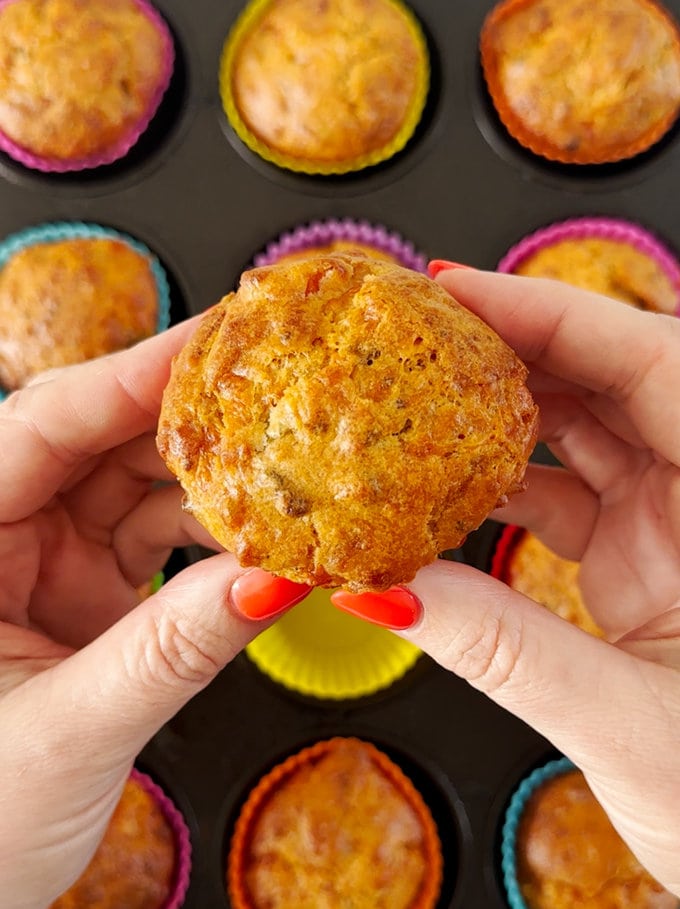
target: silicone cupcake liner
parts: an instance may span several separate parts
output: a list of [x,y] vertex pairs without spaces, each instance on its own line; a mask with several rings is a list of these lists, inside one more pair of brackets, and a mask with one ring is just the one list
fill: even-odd
[[[37,155],[14,141],[0,129],[0,149],[12,158],[27,168],[46,173],[62,173],[90,169],[110,164],[124,157],[145,131],[153,118],[170,83],[175,61],[174,43],[168,25],[154,6],[144,0],[133,0],[156,28],[163,41],[163,53],[162,70],[159,76],[158,84],[151,98],[146,112],[132,128],[107,150],[77,159],[62,159]],[[0,11],[6,6],[19,0],[0,0]]]
[[[246,891],[243,871],[252,825],[257,819],[260,811],[277,788],[305,765],[313,763],[331,751],[338,743],[349,739],[340,737],[318,742],[292,755],[276,766],[259,781],[248,797],[237,819],[232,838],[227,865],[227,885],[233,909],[255,909]],[[362,741],[362,745],[370,750],[372,760],[406,800],[417,815],[425,835],[425,848],[430,872],[419,895],[411,909],[433,909],[440,891],[443,873],[443,862],[440,839],[433,818],[422,797],[411,781],[387,755],[369,743]]]
[[522,781],[512,797],[507,809],[502,829],[501,854],[501,867],[503,880],[510,909],[528,909],[519,887],[516,865],[516,840],[517,830],[527,801],[536,788],[548,780],[574,769],[573,763],[568,758],[561,758],[550,762],[534,771]]
[[422,273],[427,273],[427,257],[415,249],[412,243],[403,239],[398,233],[389,231],[382,226],[362,221],[330,219],[326,221],[314,221],[281,235],[267,246],[264,251],[254,256],[254,265],[259,266],[273,264],[284,256],[318,246],[326,246],[338,240],[357,243],[374,248],[393,257],[403,266]]
[[[63,240],[87,238],[120,240],[142,255],[148,258],[156,287],[158,300],[157,332],[162,332],[170,326],[170,287],[165,271],[155,255],[142,243],[126,234],[96,224],[74,221],[48,223],[28,228],[7,237],[0,244],[0,271],[14,254],[30,246],[40,243],[58,242]],[[6,397],[7,393],[0,388],[0,402]]]
[[[617,149],[616,153],[604,149],[599,153],[586,154],[578,148],[572,151],[555,147],[549,140],[528,129],[507,102],[498,75],[498,62],[491,46],[490,35],[498,24],[518,11],[533,4],[536,0],[502,0],[491,11],[484,22],[480,37],[480,58],[486,86],[497,114],[509,134],[522,146],[539,156],[551,161],[575,165],[596,165],[616,162],[630,159],[652,147],[670,130],[679,115],[677,109],[663,118],[651,129]],[[674,31],[677,52],[680,56],[680,31],[677,24],[667,10],[653,0],[637,0],[657,18],[664,18]]]
[[403,149],[414,133],[424,111],[430,84],[429,51],[420,24],[410,9],[398,0],[390,0],[403,15],[412,39],[419,48],[422,64],[419,68],[417,86],[401,127],[392,140],[380,148],[346,162],[316,162],[277,152],[259,139],[249,128],[240,115],[232,92],[231,81],[232,68],[242,41],[258,23],[272,0],[251,0],[234,24],[224,43],[219,69],[219,86],[223,107],[229,123],[238,137],[248,149],[266,161],[280,168],[310,175],[338,175],[362,170],[388,160]]
[[396,636],[386,629],[372,625],[335,608],[330,601],[331,590],[316,587],[304,600],[261,634],[247,646],[246,653],[259,669],[274,681],[295,692],[322,699],[346,699],[366,696],[390,686],[413,667],[421,652],[415,645]]
[[514,525],[507,525],[502,530],[493,553],[490,569],[490,574],[494,577],[506,583],[508,575],[507,571],[509,559],[515,548],[526,532],[524,528]]
[[506,273],[513,273],[520,264],[540,250],[561,241],[590,238],[606,239],[629,244],[656,262],[677,290],[678,300],[676,314],[680,316],[680,263],[672,251],[649,231],[634,223],[620,219],[605,217],[577,217],[549,225],[528,235],[508,250],[498,263],[497,270]]
[[159,786],[147,775],[134,768],[129,776],[145,789],[154,799],[162,811],[171,828],[174,835],[177,853],[176,868],[171,895],[163,906],[163,909],[179,909],[183,905],[189,882],[191,871],[191,858],[192,852],[189,831],[184,818],[171,800]]

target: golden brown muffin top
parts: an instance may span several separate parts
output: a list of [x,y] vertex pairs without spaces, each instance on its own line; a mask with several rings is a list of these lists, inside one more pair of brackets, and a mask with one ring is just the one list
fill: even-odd
[[677,909],[678,901],[645,871],[613,827],[606,814],[593,795],[580,771],[572,771],[557,776],[540,785],[529,798],[519,824],[516,841],[518,882],[529,909]]
[[410,20],[394,0],[272,0],[253,24],[236,53],[231,78],[235,106],[248,129],[269,148],[294,158],[314,162],[344,162],[362,157],[385,147],[397,136],[416,97],[423,68],[429,67],[423,47],[415,40]]
[[524,531],[513,548],[506,571],[506,582],[514,589],[547,607],[550,611],[590,633],[599,636],[604,635],[590,614],[582,598],[578,581],[579,563],[561,558],[554,553],[533,534]]
[[334,748],[313,763],[303,765],[270,796],[254,824],[244,865],[246,885],[254,909],[338,909],[352,905],[353,909],[408,909],[415,905],[429,867],[422,824],[413,806],[373,759],[373,749],[358,740],[339,741]]
[[522,488],[524,471],[536,437],[537,410],[525,385],[526,368],[497,335],[429,278],[409,269],[365,257],[336,254],[254,269],[243,274],[239,289],[211,311],[176,361],[163,401],[158,438],[159,450],[186,491],[186,508],[244,565],[257,565],[296,581],[322,586],[344,585],[353,590],[382,589],[407,581],[442,550],[455,547],[507,496]]
[[372,246],[353,241],[338,239],[324,245],[313,246],[279,256],[276,261],[277,263],[288,262],[310,257],[335,253],[361,254],[374,258],[399,264],[399,260],[389,253]]
[[658,140],[674,122],[680,109],[680,41],[675,23],[666,12],[650,0],[505,0],[491,12],[481,33],[482,60],[490,91],[504,124],[520,142],[548,158],[577,163],[613,161],[638,153]]
[[82,361],[129,346],[155,333],[158,316],[158,294],[149,258],[120,240],[103,238],[82,238],[34,244],[15,253],[0,271],[0,384],[7,389],[16,389],[43,370]]
[[659,263],[630,243],[598,237],[585,237],[561,240],[546,246],[528,256],[513,270],[516,274],[555,279],[620,300],[641,309],[671,314],[676,313],[680,304],[680,288],[674,284]]
[[176,850],[174,834],[157,802],[137,780],[130,779],[126,783],[121,799],[113,814],[105,835],[90,863],[76,883],[52,904],[50,909],[163,909],[171,892],[176,860]]
[[149,110],[163,75],[165,47],[162,34],[134,0],[14,0],[0,9],[0,129],[16,143],[34,154],[60,160],[77,160],[109,150],[138,124]]

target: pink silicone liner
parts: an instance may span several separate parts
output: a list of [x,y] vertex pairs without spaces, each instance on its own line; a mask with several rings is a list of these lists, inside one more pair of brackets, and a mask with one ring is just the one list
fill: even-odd
[[624,220],[605,217],[580,217],[558,222],[529,234],[508,250],[497,265],[497,272],[512,273],[526,259],[541,249],[563,240],[589,238],[594,237],[626,242],[656,261],[676,288],[678,299],[675,315],[680,315],[680,265],[675,255],[649,231],[636,224]]
[[162,909],[180,909],[184,902],[189,883],[191,868],[191,846],[189,832],[183,817],[170,799],[158,785],[147,775],[133,767],[130,777],[141,785],[157,802],[171,827],[175,837],[177,852],[177,859],[173,891]]
[[411,242],[404,240],[399,234],[379,225],[373,225],[365,221],[329,219],[325,221],[315,221],[284,233],[266,247],[264,251],[255,256],[253,261],[256,266],[272,265],[286,254],[299,252],[310,247],[327,245],[337,240],[341,240],[365,244],[392,255],[404,266],[422,273],[427,273],[427,260],[424,254],[417,251]]
[[[158,30],[162,38],[164,47],[163,66],[158,85],[152,97],[145,114],[131,130],[106,151],[79,159],[59,159],[36,155],[14,141],[0,129],[0,149],[26,167],[43,172],[62,173],[94,168],[112,163],[125,156],[147,128],[153,118],[168,87],[173,71],[175,56],[173,39],[165,21],[157,10],[145,0],[133,0],[136,4]],[[0,0],[0,11],[6,6],[19,0]]]

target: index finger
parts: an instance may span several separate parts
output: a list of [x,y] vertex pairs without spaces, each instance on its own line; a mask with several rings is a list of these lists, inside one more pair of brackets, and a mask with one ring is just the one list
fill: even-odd
[[21,520],[49,501],[78,464],[154,428],[157,423],[163,390],[169,378],[171,359],[181,348],[198,325],[201,316],[197,316],[126,350],[64,369],[54,379],[34,384],[10,395],[0,406],[0,474],[3,478],[3,491],[0,497],[0,523]]
[[675,317],[641,311],[624,303],[556,281],[477,271],[456,269],[439,273],[436,280],[461,303],[489,324],[526,363],[592,392],[610,397],[620,406],[632,421],[646,444],[674,463],[680,460],[680,421],[678,417],[677,390],[680,385],[680,321]]

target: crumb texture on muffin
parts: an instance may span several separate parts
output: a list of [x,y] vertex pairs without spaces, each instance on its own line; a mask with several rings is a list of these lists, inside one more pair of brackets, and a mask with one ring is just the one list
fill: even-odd
[[17,389],[40,371],[82,361],[129,346],[156,332],[158,313],[158,292],[149,257],[134,249],[122,240],[84,237],[30,245],[14,253],[0,271],[0,382],[7,389]]
[[645,871],[613,827],[606,814],[593,795],[580,770],[560,774],[538,786],[528,799],[517,830],[517,878],[528,909],[677,909],[677,900]]
[[166,37],[135,0],[14,0],[0,8],[0,129],[18,145],[36,155],[61,160],[76,160],[107,151],[118,143],[147,115],[165,75],[167,50]]
[[121,799],[113,814],[105,835],[92,860],[77,882],[51,905],[50,909],[147,909],[161,909],[165,906],[172,887],[176,861],[176,847],[173,832],[161,809],[149,792],[136,780],[130,779],[126,783]]
[[680,111],[680,37],[674,19],[660,6],[650,0],[504,0],[487,17],[481,35],[482,64],[491,95],[502,121],[514,137],[535,152],[549,158],[571,163],[596,163],[624,159],[649,147],[669,129]]
[[599,237],[585,237],[561,240],[547,245],[528,256],[513,269],[514,273],[527,276],[552,278],[620,300],[641,309],[672,314],[677,311],[680,300],[680,287],[671,280],[659,263],[630,243]]
[[244,898],[236,901],[253,909],[341,909],[348,906],[360,909],[431,909],[436,899],[440,873],[440,847],[433,819],[418,792],[391,761],[374,746],[353,738],[338,739],[323,743],[324,749],[310,748],[291,772],[274,781],[251,817],[236,877],[243,876]]
[[422,84],[429,70],[426,46],[408,12],[393,0],[273,0],[263,5],[236,48],[228,82],[235,107],[246,128],[266,147],[293,160],[330,164],[363,159],[390,146],[414,114],[414,106],[422,107]]
[[505,497],[523,488],[524,471],[536,437],[537,411],[525,384],[526,367],[493,331],[428,278],[403,267],[359,256],[333,255],[255,269],[243,274],[238,291],[212,310],[176,360],[163,402],[158,438],[159,450],[186,490],[186,507],[244,565],[256,565],[299,582],[353,589],[383,589],[408,580],[442,550],[457,547]]

